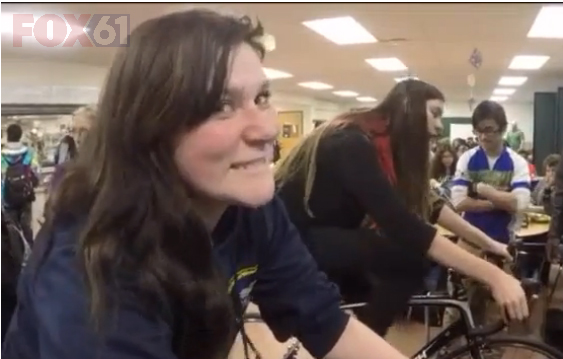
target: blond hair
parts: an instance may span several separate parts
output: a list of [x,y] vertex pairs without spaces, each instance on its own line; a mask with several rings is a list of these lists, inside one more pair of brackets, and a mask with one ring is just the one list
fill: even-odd
[[80,107],[73,112],[72,117],[72,121],[73,127],[84,127],[89,128],[97,116],[97,105],[88,105]]

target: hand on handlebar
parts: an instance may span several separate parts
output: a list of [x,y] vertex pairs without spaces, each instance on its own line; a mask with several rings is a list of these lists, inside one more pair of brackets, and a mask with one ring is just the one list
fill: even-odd
[[491,288],[493,296],[496,301],[503,309],[504,319],[505,321],[512,320],[522,321],[529,316],[529,310],[525,292],[519,281],[514,277],[503,272],[501,272],[500,276],[492,282]]
[[511,262],[514,260],[513,256],[512,256],[508,245],[496,241],[492,241],[492,242],[486,250],[487,254],[491,254],[495,256],[497,256],[504,260]]

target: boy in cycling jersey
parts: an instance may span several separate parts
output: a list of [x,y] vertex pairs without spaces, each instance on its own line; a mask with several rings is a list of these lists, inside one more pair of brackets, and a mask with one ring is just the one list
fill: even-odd
[[[515,239],[515,233],[520,229],[523,212],[529,205],[531,198],[530,186],[531,178],[526,160],[504,144],[503,138],[508,124],[505,112],[501,105],[492,101],[483,101],[475,109],[472,116],[472,124],[479,141],[479,146],[473,148],[464,153],[458,160],[452,191],[452,201],[457,210],[463,213],[463,217],[469,222],[497,241],[506,244]],[[468,293],[477,324],[494,315],[486,310],[489,295],[472,284],[468,284]],[[459,245],[480,256],[479,250],[462,238]]]

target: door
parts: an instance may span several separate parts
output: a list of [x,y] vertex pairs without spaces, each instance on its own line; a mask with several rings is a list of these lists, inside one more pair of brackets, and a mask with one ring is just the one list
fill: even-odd
[[301,139],[303,135],[303,111],[283,111],[278,113],[278,121],[280,128],[279,141],[281,148],[281,158],[284,158]]

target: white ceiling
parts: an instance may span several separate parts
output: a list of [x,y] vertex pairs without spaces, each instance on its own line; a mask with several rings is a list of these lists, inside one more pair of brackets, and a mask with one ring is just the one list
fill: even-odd
[[[552,91],[563,84],[563,40],[529,39],[526,36],[541,6],[535,3],[521,4],[498,3],[494,4],[391,4],[364,3],[348,4],[292,4],[288,3],[266,4],[232,4],[209,4],[205,6],[227,9],[242,14],[249,14],[260,19],[269,33],[276,37],[276,50],[268,54],[264,66],[293,74],[292,78],[273,81],[275,90],[336,101],[345,101],[328,91],[313,91],[296,85],[301,81],[320,81],[333,85],[335,90],[352,90],[364,96],[371,96],[381,99],[394,83],[393,78],[404,74],[378,72],[366,63],[364,59],[378,57],[397,57],[405,63],[413,74],[440,87],[451,101],[465,101],[470,97],[466,77],[473,72],[476,76],[475,97],[479,100],[490,97],[501,75],[526,75],[530,79],[508,99],[515,102],[532,102],[534,91]],[[37,4],[3,4],[1,13],[25,13],[44,14],[83,13],[130,14],[131,28],[149,18],[174,11],[187,9],[195,5],[154,3],[149,4],[119,3],[67,4]],[[21,58],[80,63],[102,66],[110,65],[115,48],[83,48],[77,44],[72,48],[48,48],[40,46],[13,47],[11,35],[2,33],[2,59]],[[352,16],[380,41],[372,44],[337,46],[302,25],[303,21],[338,16]],[[552,57],[540,71],[510,71],[507,66],[515,55],[547,55]],[[478,71],[474,70],[467,60],[475,47],[483,53],[483,65]],[[384,41],[402,38],[406,41]]]

